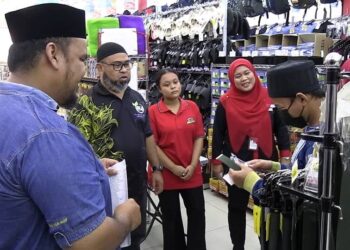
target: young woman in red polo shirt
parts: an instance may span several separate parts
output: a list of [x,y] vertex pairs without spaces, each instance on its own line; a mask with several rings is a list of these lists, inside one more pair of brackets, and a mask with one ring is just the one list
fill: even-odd
[[[164,190],[159,196],[163,223],[163,234],[164,250],[194,249],[199,250],[206,250],[205,235],[205,209],[202,182],[201,168],[199,160],[203,145],[203,138],[205,134],[203,126],[201,114],[197,106],[193,101],[180,99],[181,85],[178,76],[175,72],[169,69],[163,69],[158,72],[156,79],[157,86],[162,96],[160,101],[149,108],[149,116],[152,129],[157,146],[158,155],[163,166]],[[181,215],[179,194],[182,198],[187,212],[188,221],[187,236],[187,242],[186,240]]]
[[[275,108],[271,105],[271,101],[267,93],[267,89],[263,87],[253,65],[247,59],[237,59],[230,65],[228,74],[231,86],[228,92],[224,95],[220,97],[220,101],[216,111],[213,129],[213,160],[222,153],[229,156],[233,153],[239,158],[244,161],[262,158],[277,161],[281,158],[290,156],[289,146],[290,148],[288,129],[282,122]],[[244,250],[246,226],[246,210],[250,193],[233,185],[228,187],[229,200],[228,205],[228,220],[231,239],[233,246],[233,250]],[[223,172],[227,172],[228,168],[222,165],[220,161],[212,160],[213,166],[213,172],[218,176],[222,176]],[[278,146],[279,152],[278,151],[276,145]]]

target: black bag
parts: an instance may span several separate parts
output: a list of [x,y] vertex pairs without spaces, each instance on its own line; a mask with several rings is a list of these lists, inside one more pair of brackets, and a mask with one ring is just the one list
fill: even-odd
[[244,11],[245,16],[250,17],[254,17],[262,15],[265,13],[265,9],[264,8],[261,0],[243,0],[242,3]]
[[324,4],[331,3],[335,3],[339,0],[320,0],[320,3]]
[[277,15],[285,13],[289,11],[290,10],[290,6],[288,0],[266,0],[266,6],[268,11],[274,14],[278,14]]
[[291,3],[292,3],[292,7],[298,9],[307,9],[315,5],[316,7],[317,3],[316,0],[292,0]]

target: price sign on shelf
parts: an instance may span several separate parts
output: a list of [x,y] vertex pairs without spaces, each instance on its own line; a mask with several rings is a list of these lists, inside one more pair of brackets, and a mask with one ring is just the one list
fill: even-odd
[[291,52],[291,56],[298,57],[296,56],[300,56],[300,51],[298,50],[292,50]]

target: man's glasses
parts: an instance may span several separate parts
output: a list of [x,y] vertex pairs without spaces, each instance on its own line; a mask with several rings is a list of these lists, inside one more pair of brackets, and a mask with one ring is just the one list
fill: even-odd
[[132,62],[130,61],[126,61],[124,62],[114,62],[110,64],[108,63],[100,62],[100,64],[109,65],[107,66],[112,66],[113,68],[113,70],[117,71],[121,71],[123,67],[127,70],[130,70],[132,66]]

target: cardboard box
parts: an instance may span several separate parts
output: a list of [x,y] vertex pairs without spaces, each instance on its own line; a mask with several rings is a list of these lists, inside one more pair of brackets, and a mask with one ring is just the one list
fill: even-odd
[[268,43],[269,37],[268,35],[257,35],[256,38],[256,47],[257,49],[263,47],[268,47]]
[[[328,53],[329,47],[333,44],[333,40],[330,38],[326,37],[326,33],[312,33],[310,34],[302,34],[298,35],[297,45],[299,46],[299,45],[311,42],[315,43],[314,44],[314,46],[312,56],[325,57]],[[301,52],[300,56],[304,56],[306,55],[302,52]]]
[[269,36],[268,41],[268,47],[276,45],[281,45],[282,47],[282,43],[283,35],[281,34],[277,34]]

